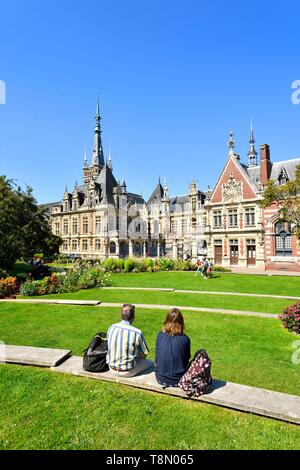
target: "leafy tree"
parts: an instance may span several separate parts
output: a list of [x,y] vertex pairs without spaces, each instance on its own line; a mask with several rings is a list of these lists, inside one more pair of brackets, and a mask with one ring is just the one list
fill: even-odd
[[31,258],[37,252],[42,252],[46,256],[51,256],[58,252],[62,239],[52,233],[45,209],[39,206],[32,194],[32,189],[28,188],[24,191],[11,180],[9,180],[4,176],[0,176],[0,268],[10,269],[14,264],[16,260],[22,257],[27,258]]
[[273,179],[266,184],[262,201],[262,205],[264,208],[268,207],[272,204],[276,204],[281,220],[286,220],[290,222],[292,226],[294,234],[300,239],[300,165],[296,166],[295,178],[286,182],[285,184],[278,186]]

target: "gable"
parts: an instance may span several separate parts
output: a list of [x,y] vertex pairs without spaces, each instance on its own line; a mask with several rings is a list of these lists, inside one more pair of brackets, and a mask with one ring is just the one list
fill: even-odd
[[254,189],[247,175],[244,170],[235,157],[230,157],[227,162],[222,172],[211,197],[211,203],[232,202],[229,200],[234,198],[242,200],[253,199],[257,197]]

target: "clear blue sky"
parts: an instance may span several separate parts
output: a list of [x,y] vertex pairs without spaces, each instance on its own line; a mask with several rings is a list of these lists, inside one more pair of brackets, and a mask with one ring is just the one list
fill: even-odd
[[7,104],[0,106],[0,173],[33,187],[35,196],[40,203],[60,200],[66,183],[71,190],[75,181],[81,181],[85,141],[91,157],[96,101],[99,92],[101,103],[103,141],[105,153],[112,147],[114,171],[117,179],[125,175],[129,191],[149,196],[159,177],[167,176],[171,195],[183,194],[194,177],[202,190],[214,184],[226,160],[229,128],[234,129],[237,151],[245,162],[248,149],[250,115],[253,115],[257,148],[262,143],[270,143],[273,161],[300,156],[300,107],[291,103],[292,82],[300,78],[300,59],[299,5],[296,0],[281,2],[265,0],[247,2],[236,0],[206,2],[196,0],[0,0],[0,78],[7,84]]

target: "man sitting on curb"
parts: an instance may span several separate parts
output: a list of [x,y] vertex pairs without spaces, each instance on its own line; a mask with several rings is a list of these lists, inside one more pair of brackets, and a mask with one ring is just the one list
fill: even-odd
[[121,310],[121,322],[111,325],[107,333],[108,347],[107,362],[111,372],[119,376],[126,377],[132,377],[146,370],[154,367],[154,363],[151,361],[146,359],[146,357],[149,352],[146,342],[142,333],[139,329],[135,328],[132,324],[135,318],[135,306],[128,304],[124,304]]

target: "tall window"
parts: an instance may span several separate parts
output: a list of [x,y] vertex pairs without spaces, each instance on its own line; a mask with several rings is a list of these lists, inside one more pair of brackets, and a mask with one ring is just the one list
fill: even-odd
[[82,241],[82,251],[87,251],[88,249],[88,240],[84,239]]
[[78,230],[78,221],[77,219],[73,219],[72,222],[72,234],[75,235],[77,234]]
[[276,248],[276,256],[292,256],[292,238],[291,225],[289,222],[285,221],[281,221],[276,223],[275,228],[275,240],[276,240],[275,244]]
[[213,224],[214,228],[221,228],[223,226],[222,219],[222,211],[220,210],[213,212]]
[[95,242],[95,251],[100,251],[101,249],[101,241],[100,239],[96,239]]
[[68,241],[64,241],[63,244],[63,250],[66,251],[67,251],[69,246]]
[[100,234],[101,233],[102,225],[102,220],[101,216],[96,216],[96,234]]
[[238,225],[238,213],[237,209],[231,209],[228,211],[229,227],[237,227]]
[[173,219],[172,218],[171,225],[171,232],[172,234],[176,234],[177,232],[177,220]]
[[78,247],[78,243],[77,240],[72,240],[72,250],[73,252],[77,251]]
[[55,233],[56,235],[60,235],[60,224],[57,220],[55,223],[55,229],[54,227]]
[[184,236],[187,232],[187,221],[186,219],[182,219],[182,233]]
[[83,217],[83,234],[88,234],[88,217]]
[[68,235],[69,231],[69,223],[67,219],[64,219],[63,226],[63,233],[64,235]]
[[245,225],[248,226],[254,226],[255,224],[255,208],[246,208],[245,211]]

